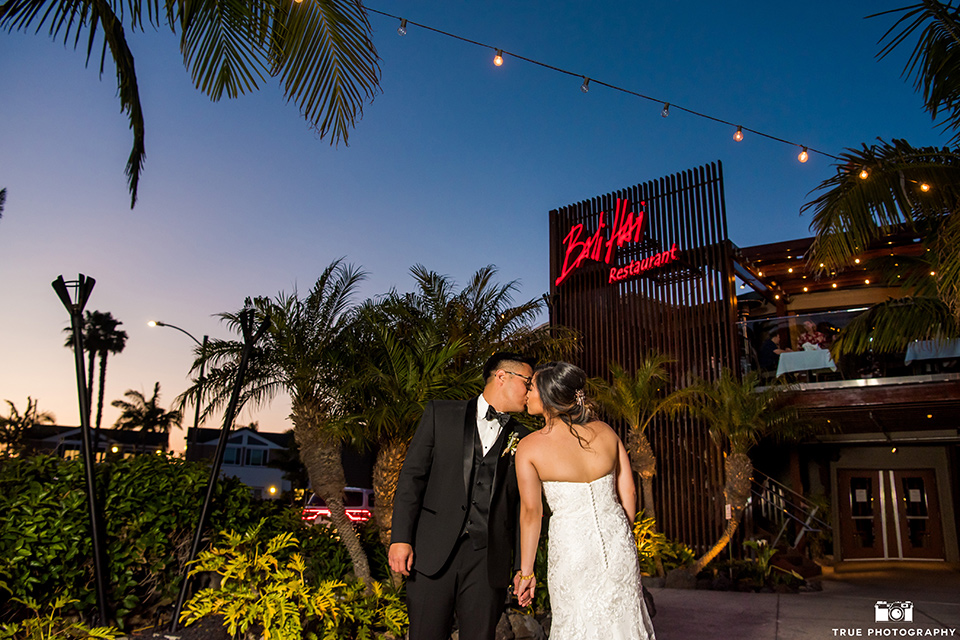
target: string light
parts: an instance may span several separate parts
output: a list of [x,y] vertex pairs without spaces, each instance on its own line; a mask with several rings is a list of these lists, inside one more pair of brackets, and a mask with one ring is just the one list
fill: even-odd
[[869,173],[866,168],[863,168],[859,174],[860,179],[865,180],[869,177]]
[[493,60],[494,65],[500,67],[503,63],[502,50],[498,49],[495,56]]
[[931,190],[931,186],[927,183],[923,182],[925,183],[921,183],[920,187],[921,191],[925,192],[929,192]]
[[807,147],[802,147],[802,150],[798,156],[799,163],[803,163],[807,162],[809,155],[808,157],[808,152]]
[[[738,142],[742,140],[742,125],[737,125],[732,122],[699,111],[684,107],[613,84],[594,79],[594,82],[611,89],[664,105],[661,114],[664,118],[668,116],[670,107],[698,117],[729,126],[734,126],[739,129],[734,139]],[[402,36],[406,34],[408,21],[413,25],[448,37],[457,40],[496,51],[501,51],[490,45],[472,40],[449,32],[416,22],[367,6],[365,11],[401,21],[397,33]],[[802,147],[801,162],[806,162],[809,152],[816,153],[839,161],[843,160],[839,156],[823,151],[809,148],[779,137],[750,128],[751,132],[762,137],[785,144]],[[589,90],[589,79],[581,74],[514,53],[509,53],[513,57],[562,74],[584,78],[584,82],[581,86],[581,91],[585,92]]]

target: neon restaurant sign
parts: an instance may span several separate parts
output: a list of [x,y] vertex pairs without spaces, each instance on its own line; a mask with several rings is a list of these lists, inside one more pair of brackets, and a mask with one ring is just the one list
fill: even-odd
[[[599,212],[596,231],[589,237],[584,238],[584,225],[580,223],[573,226],[562,242],[564,249],[564,259],[560,274],[554,284],[558,286],[580,267],[586,259],[613,265],[616,250],[626,244],[641,242],[644,236],[644,226],[646,215],[644,210],[645,202],[639,202],[639,212],[632,211],[629,200],[618,198],[612,224],[607,226],[605,212]],[[608,283],[616,283],[678,260],[678,249],[675,242],[670,249],[633,261],[623,267],[611,266],[609,272]]]

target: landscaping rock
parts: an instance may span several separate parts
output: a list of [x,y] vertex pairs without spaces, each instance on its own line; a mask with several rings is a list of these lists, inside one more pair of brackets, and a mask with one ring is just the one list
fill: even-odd
[[[546,640],[546,634],[540,624],[534,617],[518,613],[511,612],[507,614],[512,631],[514,640]],[[500,637],[498,628],[498,640]]]
[[666,588],[685,589],[692,589],[696,588],[697,582],[696,576],[686,569],[678,568],[667,572],[665,583]]

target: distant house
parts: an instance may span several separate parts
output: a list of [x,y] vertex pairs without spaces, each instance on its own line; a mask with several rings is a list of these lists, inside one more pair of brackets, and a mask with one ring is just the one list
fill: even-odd
[[[231,430],[225,451],[222,470],[222,475],[236,477],[250,488],[256,498],[277,499],[284,493],[290,490],[290,482],[284,479],[284,471],[269,464],[278,460],[282,454],[288,450],[292,436],[290,433],[275,433],[254,431],[248,427]],[[186,456],[187,460],[212,460],[215,456],[220,436],[220,429],[208,428],[196,429],[196,444],[187,447]],[[193,436],[194,428],[189,428],[187,436],[188,443]]]
[[[95,434],[91,429],[91,445],[95,439],[96,460],[101,460],[107,456],[115,456],[128,457],[134,455],[166,453],[169,447],[169,434],[104,428],[100,430],[99,438],[94,438]],[[80,427],[49,425],[36,425],[25,434],[24,444],[27,451],[33,453],[50,453],[62,458],[69,459],[80,455],[82,438]]]

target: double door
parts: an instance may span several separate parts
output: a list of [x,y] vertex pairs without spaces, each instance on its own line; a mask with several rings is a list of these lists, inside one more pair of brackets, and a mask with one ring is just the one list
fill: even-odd
[[944,547],[935,473],[933,469],[893,470],[863,470],[841,469],[838,473],[839,492],[840,542],[843,559],[944,559]]

